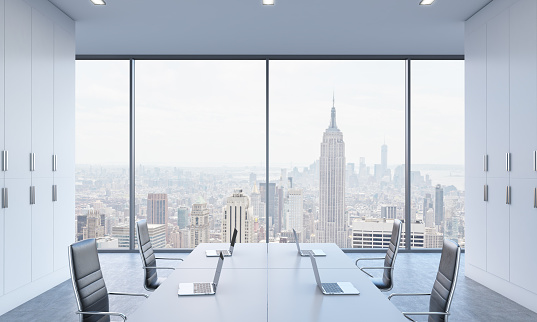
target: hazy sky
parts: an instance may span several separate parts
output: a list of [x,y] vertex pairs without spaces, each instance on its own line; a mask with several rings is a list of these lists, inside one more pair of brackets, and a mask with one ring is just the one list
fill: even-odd
[[[147,163],[184,166],[227,165],[265,165],[265,61],[136,61],[136,163]],[[404,106],[405,74],[403,61],[270,61],[270,150],[271,164],[275,166],[306,166],[319,157],[322,134],[329,124],[334,91],[337,123],[345,138],[347,162],[359,163],[359,157],[365,157],[368,165],[380,162],[380,147],[385,140],[388,147],[388,164],[402,164],[404,160]],[[128,164],[129,73],[127,61],[77,61],[76,162],[86,164]],[[414,61],[412,67],[412,163],[451,164],[464,164],[464,61]]]

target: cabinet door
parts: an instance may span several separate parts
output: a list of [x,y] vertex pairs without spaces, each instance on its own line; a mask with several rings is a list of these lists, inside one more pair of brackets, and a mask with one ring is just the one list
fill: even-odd
[[507,177],[508,173],[506,170],[506,155],[509,151],[509,39],[509,12],[508,10],[490,20],[487,26],[487,138],[487,150],[489,157],[489,170],[487,174],[488,177]]
[[54,26],[54,93],[54,151],[57,156],[57,170],[54,177],[73,177],[75,169],[74,145],[75,129],[75,101],[74,97],[75,91],[74,85],[75,81],[75,52],[74,35],[67,32],[60,27]]
[[8,208],[4,209],[5,222],[4,259],[5,293],[8,293],[30,282],[31,282],[31,268],[32,270],[31,257],[32,252],[31,245],[31,223],[30,191],[31,179],[5,179],[5,185],[8,190],[8,197],[9,199]]
[[35,204],[31,205],[32,223],[31,227],[32,253],[32,280],[35,280],[53,272],[53,267],[54,255],[53,251],[54,243],[54,228],[53,205],[51,194],[51,187],[53,183],[53,178],[32,178],[32,184],[35,188]]
[[465,160],[467,176],[478,177],[484,177],[485,175],[483,158],[486,153],[486,124],[487,118],[486,101],[487,97],[486,86],[486,39],[486,25],[480,29],[475,31],[466,38],[465,51],[465,90],[466,94],[465,101]]
[[537,216],[537,208],[535,208],[535,190],[537,187],[537,179],[511,179],[511,183],[514,195],[510,209],[510,251],[509,256],[505,260],[510,259],[510,281],[515,284],[532,292],[537,293],[537,277],[535,270],[534,244],[528,241],[531,237],[535,235],[534,223]]
[[[4,75],[5,72],[4,67],[4,24],[0,24],[0,75]],[[4,117],[4,77],[0,77],[0,127],[5,128]],[[4,130],[0,130],[0,151],[4,150]],[[0,17],[4,17],[4,1],[0,0]],[[0,159],[0,167],[2,166],[2,162]],[[2,176],[3,179],[3,173]]]
[[466,257],[466,263],[467,263],[486,271],[487,239],[487,203],[484,199],[486,180],[485,178],[468,178],[467,176],[465,186],[465,223],[466,241],[465,245]]
[[57,201],[54,202],[54,271],[62,268],[68,266],[68,246],[74,242],[75,232],[75,193],[74,178],[55,178],[54,183],[57,187]]
[[35,171],[32,172],[32,178],[52,178],[53,132],[53,66],[54,49],[53,44],[53,24],[36,10],[33,10],[32,17],[32,151],[35,155]]
[[[509,263],[510,237],[509,225],[510,221],[509,206],[506,202],[507,192],[507,187],[509,184],[509,179],[505,178],[487,178],[488,187],[489,193],[487,207],[487,218],[486,222],[487,228],[487,247],[486,251],[487,267],[488,272],[509,281]],[[516,195],[520,192],[513,188],[511,193]],[[511,200],[516,200],[513,196]]]
[[533,168],[533,151],[537,151],[537,129],[535,125],[537,121],[537,24],[536,16],[537,6],[536,0],[527,0],[518,2],[511,7],[510,12],[512,18],[510,21],[510,145],[512,169],[510,178],[537,178],[537,173]]
[[5,148],[9,153],[9,170],[5,173],[6,178],[30,178],[31,125],[31,8],[23,1],[6,1],[5,6],[5,129]]

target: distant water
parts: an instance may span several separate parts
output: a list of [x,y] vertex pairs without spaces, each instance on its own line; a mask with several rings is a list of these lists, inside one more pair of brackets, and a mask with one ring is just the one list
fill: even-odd
[[433,185],[439,184],[445,186],[453,185],[459,190],[464,191],[465,178],[464,177],[464,165],[414,165],[411,171],[420,171],[421,175],[425,177],[426,174],[428,174],[431,180]]

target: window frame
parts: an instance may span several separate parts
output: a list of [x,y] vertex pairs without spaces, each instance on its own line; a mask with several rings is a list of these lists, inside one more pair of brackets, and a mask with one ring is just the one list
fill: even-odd
[[[103,253],[112,252],[139,252],[135,247],[134,231],[135,227],[135,119],[136,112],[135,103],[135,66],[137,60],[264,60],[266,64],[266,90],[266,122],[265,137],[266,151],[265,182],[269,182],[269,148],[270,130],[269,117],[270,109],[269,98],[270,90],[269,86],[270,68],[270,60],[400,60],[405,61],[405,185],[405,212],[404,216],[405,231],[411,231],[410,215],[411,211],[411,136],[412,132],[411,121],[412,104],[411,95],[412,88],[411,79],[412,60],[464,60],[464,55],[411,55],[407,56],[397,55],[76,55],[76,60],[129,60],[129,89],[129,171],[129,229],[130,233],[129,240],[129,249],[104,249],[98,251]],[[405,234],[405,248],[399,252],[432,253],[438,253],[442,249],[411,248],[411,234]],[[385,252],[382,248],[363,249],[359,248],[342,248],[345,253],[372,253]],[[165,249],[155,250],[159,252],[169,252],[188,253],[193,249]],[[265,212],[266,232],[269,228],[268,213],[269,209],[267,205]],[[269,189],[266,189],[266,200],[269,200]],[[269,244],[269,237],[266,233],[266,243]]]

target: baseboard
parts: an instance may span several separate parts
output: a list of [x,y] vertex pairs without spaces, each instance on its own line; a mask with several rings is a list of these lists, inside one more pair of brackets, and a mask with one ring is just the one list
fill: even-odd
[[537,313],[537,294],[536,294],[489,273],[470,264],[466,264],[465,269],[465,276],[504,296],[525,307]]
[[28,301],[61,283],[70,278],[69,267],[65,267],[55,272],[36,280],[0,297],[0,316],[7,312]]

